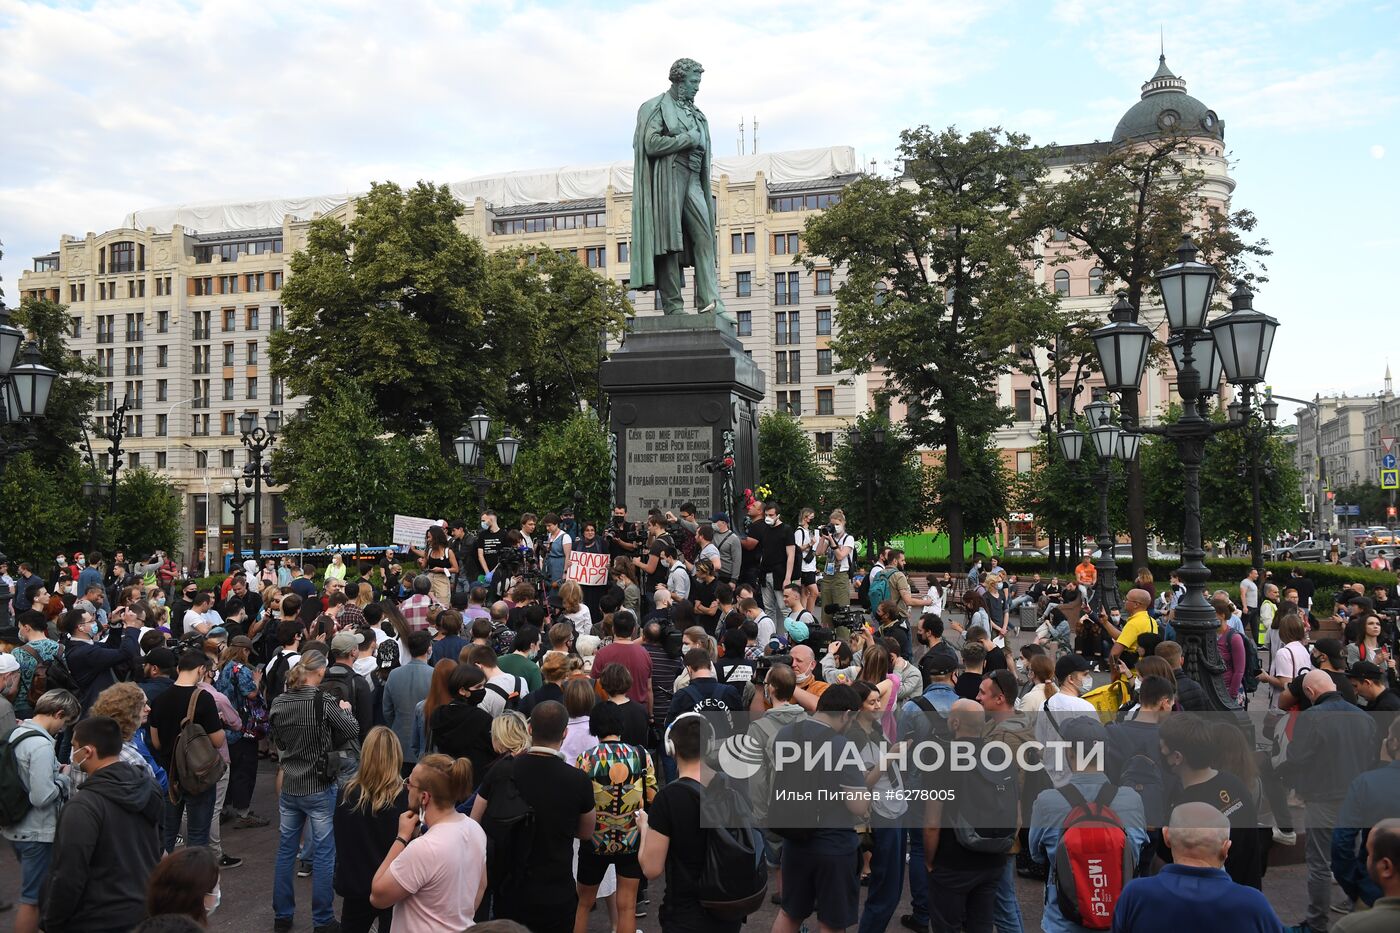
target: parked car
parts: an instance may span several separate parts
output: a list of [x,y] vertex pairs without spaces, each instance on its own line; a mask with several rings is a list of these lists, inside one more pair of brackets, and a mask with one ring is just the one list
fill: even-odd
[[[1113,555],[1116,561],[1132,560],[1132,544],[1120,543],[1115,545]],[[1180,555],[1162,551],[1148,546],[1148,560],[1180,560]],[[1091,555],[1091,559],[1098,560],[1101,552],[1096,548]]]
[[1305,539],[1283,547],[1267,550],[1263,553],[1264,558],[1271,561],[1326,562],[1330,556],[1330,543],[1324,540]]
[[1047,553],[1044,548],[1022,547],[1008,547],[1003,550],[1002,556],[1008,558],[1023,558],[1044,559],[1048,557]]
[[1358,549],[1354,553],[1351,562],[1354,566],[1363,567],[1368,567],[1375,558],[1380,557],[1392,562],[1400,551],[1397,547],[1389,544],[1377,544]]

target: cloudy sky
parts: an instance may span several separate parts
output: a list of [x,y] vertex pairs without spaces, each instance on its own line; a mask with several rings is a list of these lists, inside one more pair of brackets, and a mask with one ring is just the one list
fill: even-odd
[[108,230],[134,209],[176,203],[362,191],[372,179],[456,181],[479,173],[626,159],[636,104],[664,87],[667,64],[684,54],[707,67],[701,95],[720,152],[735,150],[739,121],[757,116],[763,150],[851,144],[863,161],[889,161],[899,129],[922,123],[972,128],[996,123],[1059,144],[1107,138],[1155,67],[1161,28],[1170,66],[1225,120],[1239,206],[1254,210],[1275,250],[1257,305],[1283,321],[1270,380],[1283,395],[1376,391],[1398,333],[1396,292],[1381,283],[1400,242],[1395,219],[1400,213],[1400,2],[1054,0],[1050,3],[983,0],[804,0],[715,0],[686,4],[299,0],[295,3],[120,0],[101,2],[0,2],[0,238],[5,244],[1,286],[12,303],[29,257],[55,249],[60,234]]

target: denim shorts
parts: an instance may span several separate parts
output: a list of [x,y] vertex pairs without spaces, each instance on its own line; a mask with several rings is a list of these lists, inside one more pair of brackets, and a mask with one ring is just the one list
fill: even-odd
[[21,884],[19,902],[24,905],[38,906],[42,886],[49,872],[53,843],[49,842],[21,841],[12,841],[12,845],[21,865]]

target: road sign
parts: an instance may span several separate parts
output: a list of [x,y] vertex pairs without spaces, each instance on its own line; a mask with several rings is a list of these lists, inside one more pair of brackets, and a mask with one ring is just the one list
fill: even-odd
[[1393,436],[1384,436],[1380,438],[1384,451],[1388,453],[1392,448],[1397,438]]
[[1380,485],[1382,489],[1400,489],[1400,470],[1393,469],[1382,469],[1380,472]]
[[1390,469],[1392,470],[1397,468],[1397,459],[1395,454],[1387,453],[1381,459],[1381,467],[1384,469]]
[[1355,516],[1359,517],[1360,513],[1360,509],[1359,504],[1354,504],[1348,505],[1344,504],[1334,506],[1334,514],[1340,517]]

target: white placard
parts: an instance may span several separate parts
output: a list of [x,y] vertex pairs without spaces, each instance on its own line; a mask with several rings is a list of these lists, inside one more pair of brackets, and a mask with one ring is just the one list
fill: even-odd
[[572,550],[565,572],[565,578],[584,586],[607,586],[610,563],[610,555],[606,553],[581,552]]
[[392,541],[395,545],[422,548],[428,528],[435,525],[445,527],[444,521],[394,514],[393,524]]

